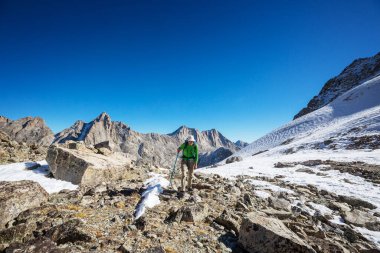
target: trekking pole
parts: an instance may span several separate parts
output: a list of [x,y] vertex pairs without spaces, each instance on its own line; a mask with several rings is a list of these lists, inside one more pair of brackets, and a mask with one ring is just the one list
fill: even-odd
[[173,188],[172,183],[173,178],[174,178],[176,166],[176,163],[179,156],[179,151],[177,154],[173,168],[170,173],[170,187]]

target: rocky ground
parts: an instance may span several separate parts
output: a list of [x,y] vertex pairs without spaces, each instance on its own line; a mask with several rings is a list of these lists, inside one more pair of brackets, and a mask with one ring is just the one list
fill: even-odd
[[[340,162],[329,160],[310,160],[302,162],[282,163],[280,162],[275,164],[275,167],[279,168],[288,167],[294,167],[297,165],[301,165],[311,167],[319,166],[321,165],[325,167],[323,170],[325,171],[330,170],[337,170],[343,173],[348,173],[355,176],[363,177],[368,181],[376,184],[380,184],[380,165],[368,164],[364,162],[356,161],[358,162]],[[310,170],[304,172],[310,173],[314,172]]]
[[[192,192],[180,196],[176,190],[166,189],[160,196],[161,203],[145,212],[139,220],[134,219],[135,208],[139,204],[143,190],[143,182],[150,176],[138,169],[131,169],[129,179],[95,186],[81,187],[73,192],[65,190],[48,196],[31,181],[23,181],[21,191],[16,183],[7,183],[0,186],[2,194],[0,203],[21,203],[15,209],[0,204],[1,213],[8,209],[13,214],[0,218],[7,221],[0,232],[0,252],[7,252],[379,252],[374,244],[360,234],[354,227],[364,227],[376,231],[380,231],[379,215],[371,203],[348,197],[338,196],[333,193],[319,190],[312,186],[285,185],[280,179],[241,177],[235,180],[226,179],[216,175],[196,174]],[[267,191],[267,196],[256,196],[255,189],[249,180],[262,180],[285,188],[289,191],[275,192]],[[28,204],[23,199],[31,192],[41,195],[39,203]],[[332,221],[336,214],[344,218],[345,223]],[[324,205],[329,211],[319,208]],[[304,200],[296,203],[295,199]]]

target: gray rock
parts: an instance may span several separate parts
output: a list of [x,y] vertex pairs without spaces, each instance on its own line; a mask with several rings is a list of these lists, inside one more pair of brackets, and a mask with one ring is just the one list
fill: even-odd
[[236,216],[235,218],[228,210],[224,210],[222,214],[215,219],[214,222],[226,228],[226,229],[234,231],[237,235],[239,232],[240,227],[239,220]]
[[235,162],[239,162],[243,160],[244,159],[240,156],[235,156],[231,157],[226,160],[226,164],[232,163]]
[[30,208],[39,206],[40,204],[48,199],[48,193],[37,183],[32,181],[24,180],[25,181],[4,182],[0,182],[0,229],[5,227],[6,223],[15,218],[22,212]]
[[362,207],[370,209],[376,209],[377,207],[377,206],[373,204],[363,200],[352,197],[340,195],[339,197],[339,201],[344,202],[354,207],[359,208],[357,207]]
[[186,222],[198,222],[202,221],[207,217],[208,213],[208,205],[206,204],[194,203],[196,204],[188,204],[183,206],[178,210],[171,213],[167,220],[169,221]]
[[346,222],[355,226],[364,227],[365,227],[372,230],[379,230],[380,226],[380,222],[379,222],[378,218],[366,212],[356,209],[352,211],[347,211],[343,212],[343,217]]
[[287,200],[283,198],[274,197],[270,197],[268,198],[269,204],[270,206],[276,209],[281,210],[290,210],[291,208],[291,203]]
[[92,150],[86,148],[84,149],[69,149],[61,145],[52,145],[49,149],[46,159],[49,165],[51,171],[55,178],[71,182],[74,184],[89,185],[96,185],[103,182],[110,182],[127,176],[131,163],[131,161],[120,154],[116,153],[110,156],[106,156],[94,153]]
[[239,236],[239,243],[247,252],[254,253],[287,253],[289,252],[300,253],[316,252],[300,238],[283,224],[280,220],[261,216],[256,213],[249,213],[246,218],[243,219],[240,229]]
[[315,172],[309,168],[299,168],[301,169],[297,169],[296,172],[302,172],[310,174],[315,174]]
[[83,226],[84,226],[83,222],[77,219],[72,219],[74,220],[70,220],[47,231],[46,236],[59,245],[64,244],[69,242],[73,243],[79,241],[89,242],[95,240],[93,235],[85,231],[82,227]]

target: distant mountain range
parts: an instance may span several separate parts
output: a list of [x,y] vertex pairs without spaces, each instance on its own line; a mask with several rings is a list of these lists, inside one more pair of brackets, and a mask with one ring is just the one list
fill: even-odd
[[[91,121],[86,123],[80,120],[76,121],[72,126],[54,135],[50,129],[45,123],[42,118],[36,117],[28,117],[13,121],[4,117],[0,117],[0,131],[3,131],[11,139],[17,142],[25,142],[29,145],[35,145],[39,147],[47,147],[53,143],[63,143],[70,140],[75,141],[82,141],[87,145],[94,145],[105,141],[109,141],[116,151],[122,152],[132,159],[138,162],[147,163],[159,166],[170,166],[175,155],[178,147],[189,135],[193,135],[197,142],[201,154],[202,165],[210,165],[205,161],[213,161],[227,158],[222,155],[230,155],[248,144],[242,141],[234,143],[228,139],[215,129],[204,131],[200,131],[196,129],[182,126],[172,133],[166,134],[149,133],[145,134],[134,131],[127,125],[121,122],[111,120],[110,116],[106,113],[101,113],[98,117]],[[218,155],[214,155],[213,151],[223,147],[224,152],[218,151]],[[8,157],[9,153],[3,156]]]

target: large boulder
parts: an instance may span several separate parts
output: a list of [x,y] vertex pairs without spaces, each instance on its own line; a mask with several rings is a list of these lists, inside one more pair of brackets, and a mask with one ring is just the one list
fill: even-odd
[[128,176],[128,170],[131,164],[131,160],[119,153],[113,153],[107,156],[93,152],[97,149],[90,149],[84,146],[84,144],[78,143],[75,146],[72,142],[67,145],[53,145],[49,147],[48,153],[46,159],[52,173],[55,178],[71,182],[74,184],[89,185],[96,185],[103,182],[111,182],[115,180],[122,179]]
[[7,223],[18,216],[22,212],[28,209],[39,206],[40,204],[48,199],[48,193],[37,183],[32,181],[25,180],[21,181],[9,182],[0,181],[0,229],[3,229]]
[[372,230],[379,230],[380,228],[380,220],[376,217],[367,212],[362,211],[357,209],[356,209],[352,211],[344,211],[342,216],[347,223],[352,225],[361,227],[365,227]]
[[284,253],[286,252],[301,253],[316,252],[294,233],[287,228],[280,220],[261,216],[256,213],[249,213],[243,220],[240,228],[239,237],[239,244],[247,251],[251,253]]

